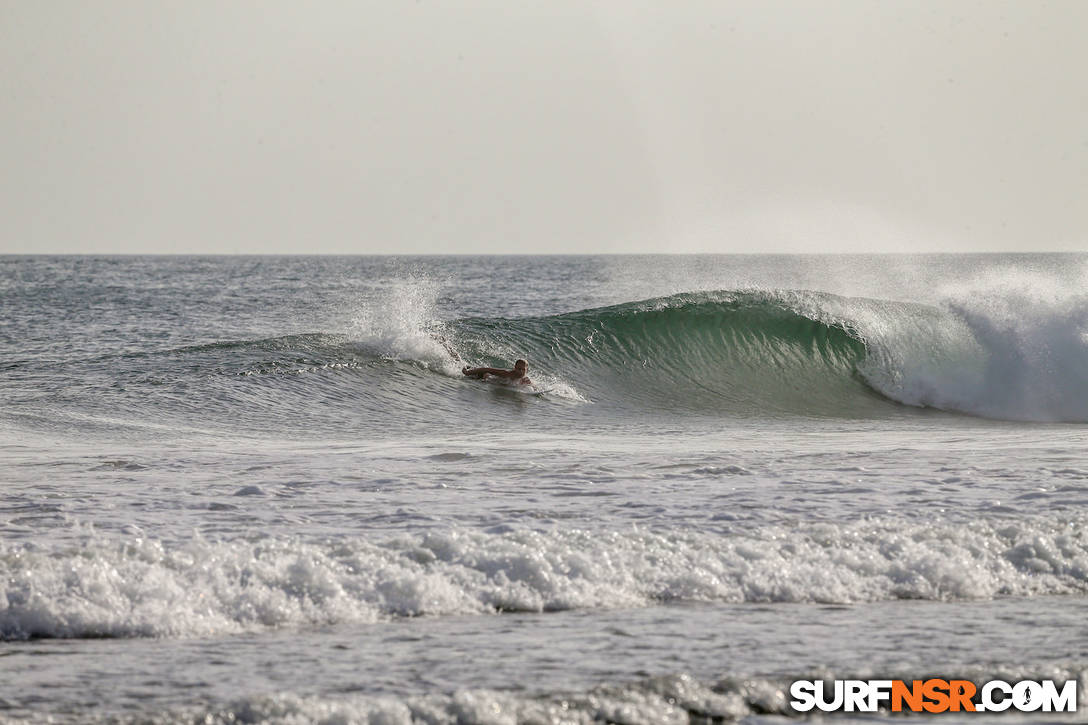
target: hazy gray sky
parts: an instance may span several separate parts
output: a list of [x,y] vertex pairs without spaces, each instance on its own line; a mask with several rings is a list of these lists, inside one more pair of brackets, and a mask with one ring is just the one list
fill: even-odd
[[377,2],[0,0],[0,252],[476,253],[1049,250],[1088,248],[1088,2],[1011,2],[703,1]]

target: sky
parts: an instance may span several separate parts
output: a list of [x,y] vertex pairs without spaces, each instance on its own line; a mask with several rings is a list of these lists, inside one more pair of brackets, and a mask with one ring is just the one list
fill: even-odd
[[272,254],[928,252],[1088,250],[1088,2],[687,0],[677,3],[624,0],[299,2],[278,0],[0,0],[0,253],[223,253]]

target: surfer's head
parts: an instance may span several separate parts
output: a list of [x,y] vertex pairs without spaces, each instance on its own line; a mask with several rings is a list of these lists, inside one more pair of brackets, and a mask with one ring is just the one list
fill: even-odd
[[520,375],[524,376],[527,372],[529,367],[527,361],[523,359],[517,359],[514,364],[514,372]]

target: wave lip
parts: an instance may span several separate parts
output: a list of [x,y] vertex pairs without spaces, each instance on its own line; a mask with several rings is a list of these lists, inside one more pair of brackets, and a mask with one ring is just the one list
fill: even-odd
[[168,544],[148,539],[90,538],[83,547],[41,549],[0,542],[0,635],[1,639],[183,636],[203,636],[282,627],[375,621],[407,616],[634,607],[674,601],[768,602],[859,602],[898,599],[949,600],[1078,593],[1088,592],[1088,539],[1083,518],[1062,523],[1034,519],[994,520],[957,524],[873,520],[855,524],[813,524],[723,535],[642,531],[522,530],[497,533],[459,530],[402,536],[382,541],[351,539],[309,542],[292,539]]

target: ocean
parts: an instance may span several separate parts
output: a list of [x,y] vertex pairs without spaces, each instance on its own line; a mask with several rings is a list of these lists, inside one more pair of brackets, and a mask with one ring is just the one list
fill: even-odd
[[[789,684],[797,679],[924,678],[1078,680],[1082,703],[1088,674],[1088,255],[331,257],[0,257],[0,720],[5,722],[230,723],[765,723],[811,718],[790,708]],[[462,366],[508,366],[526,358],[531,386],[466,379]],[[1027,713],[1002,721],[1053,722],[1054,713]],[[941,722],[981,722],[976,716],[948,714]]]

